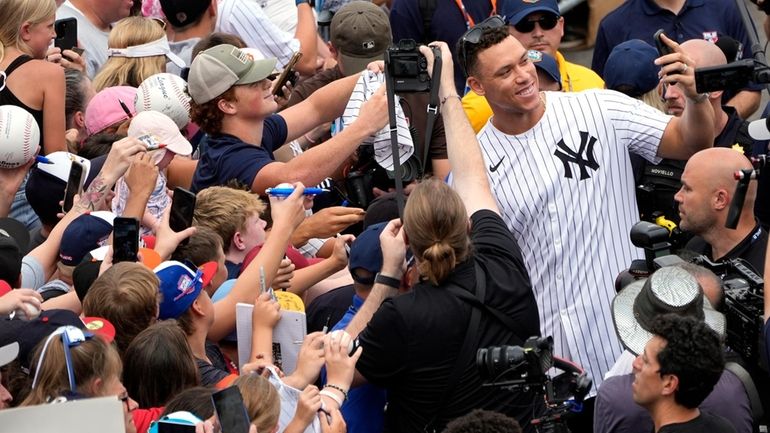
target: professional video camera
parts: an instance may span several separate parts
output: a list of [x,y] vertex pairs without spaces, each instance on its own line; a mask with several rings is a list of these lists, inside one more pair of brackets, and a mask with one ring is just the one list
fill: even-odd
[[[533,392],[544,396],[546,411],[539,417],[530,421],[539,433],[559,433],[570,432],[565,423],[567,417],[582,410],[582,402],[592,386],[592,379],[577,365],[553,356],[553,337],[530,337],[523,346],[494,346],[477,350],[476,365],[485,384],[482,386],[491,386],[516,391]],[[546,373],[552,366],[565,371],[552,379]]]
[[[763,366],[759,355],[763,350],[764,342],[762,338],[764,299],[763,279],[754,271],[749,263],[742,259],[736,259],[714,262],[704,255],[698,255],[689,261],[711,270],[723,280],[724,299],[722,311],[726,315],[727,333],[727,345],[747,362],[753,365],[758,365],[766,371],[768,366]],[[659,268],[685,262],[681,257],[671,254],[671,245],[667,240],[668,235],[667,230],[655,224],[643,221],[634,225],[631,230],[631,241],[636,247],[644,249],[646,259],[632,262],[628,272],[632,279],[647,277]],[[624,287],[630,280],[621,282],[620,277],[616,285],[617,290]]]

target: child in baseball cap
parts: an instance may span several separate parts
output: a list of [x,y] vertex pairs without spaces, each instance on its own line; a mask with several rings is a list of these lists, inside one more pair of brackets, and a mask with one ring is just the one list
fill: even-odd
[[[128,130],[128,135],[139,139],[149,146],[147,150],[159,171],[155,187],[148,201],[146,210],[142,222],[141,235],[148,235],[152,233],[152,229],[162,217],[163,213],[171,203],[166,186],[166,169],[175,155],[188,156],[192,153],[192,146],[184,137],[173,120],[164,114],[154,111],[145,111],[137,114],[132,120]],[[115,193],[112,203],[112,209],[115,214],[120,215],[124,212],[129,193],[129,188],[123,176],[116,184]]]

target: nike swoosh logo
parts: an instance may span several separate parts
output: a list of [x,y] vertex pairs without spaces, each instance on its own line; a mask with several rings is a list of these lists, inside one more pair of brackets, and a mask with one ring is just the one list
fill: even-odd
[[490,172],[495,172],[500,166],[505,158],[505,156],[503,156],[498,163],[493,166],[491,164],[489,167]]

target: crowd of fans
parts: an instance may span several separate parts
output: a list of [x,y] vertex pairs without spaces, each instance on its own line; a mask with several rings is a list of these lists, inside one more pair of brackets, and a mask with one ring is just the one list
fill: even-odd
[[[252,432],[514,432],[567,427],[575,432],[753,432],[767,424],[770,295],[764,301],[762,340],[750,355],[730,347],[731,319],[722,274],[689,262],[695,256],[717,264],[739,259],[761,277],[767,268],[770,177],[753,165],[768,152],[768,124],[744,120],[761,108],[759,83],[701,94],[696,85],[696,68],[720,66],[752,55],[749,33],[733,0],[627,0],[595,23],[596,45],[591,66],[568,62],[560,50],[566,24],[556,0],[341,0],[335,1],[281,0],[0,0],[0,413],[29,418],[48,404],[101,397],[119,399],[126,433],[161,431],[164,422],[187,424],[199,432],[234,433],[221,425],[212,400],[220,390],[238,388]],[[628,235],[640,219],[665,227],[674,251],[685,259],[644,276],[634,272],[615,278],[645,256]],[[421,67],[431,76],[429,92],[412,92],[406,88]],[[567,370],[554,380],[551,352]],[[736,172],[754,178],[741,192]],[[287,82],[275,78],[291,62]],[[63,42],[76,30],[76,45]],[[414,38],[420,48],[399,43]]]

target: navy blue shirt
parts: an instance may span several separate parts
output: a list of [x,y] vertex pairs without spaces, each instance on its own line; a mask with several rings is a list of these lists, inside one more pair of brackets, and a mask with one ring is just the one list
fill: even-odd
[[696,38],[716,41],[717,33],[730,36],[743,44],[743,58],[751,58],[751,51],[747,33],[735,4],[734,0],[687,0],[678,15],[657,6],[653,0],[629,0],[602,19],[597,35],[591,68],[602,77],[605,63],[614,46],[631,39],[641,39],[655,46],[653,35],[659,29],[663,29],[667,36],[679,43]]
[[[447,43],[454,56],[456,44],[464,32],[468,29],[468,25],[460,9],[454,0],[435,0],[435,9],[431,19],[430,34],[425,35],[423,19],[417,0],[394,0],[392,6],[390,14],[390,21],[394,42],[404,39],[412,39],[418,42],[428,43],[434,41],[443,41]],[[464,0],[463,4],[467,12],[477,24],[492,15],[492,6],[490,0]],[[457,58],[454,58],[455,82],[459,95],[463,94],[466,79],[461,69]]]
[[231,180],[236,179],[250,188],[258,172],[265,166],[274,161],[273,151],[286,142],[288,130],[285,120],[279,115],[273,115],[264,120],[262,139],[260,145],[247,143],[236,137],[228,134],[218,134],[210,136],[207,143],[209,148],[200,158],[194,174],[190,190],[195,193],[210,186],[225,185]]

